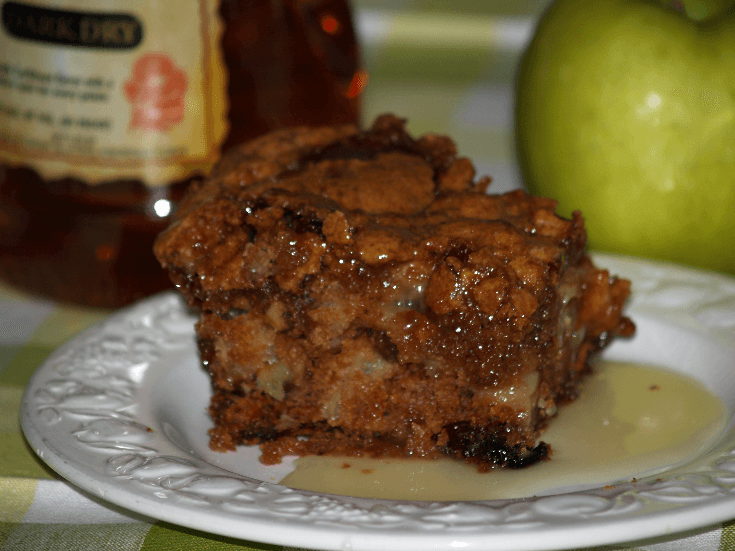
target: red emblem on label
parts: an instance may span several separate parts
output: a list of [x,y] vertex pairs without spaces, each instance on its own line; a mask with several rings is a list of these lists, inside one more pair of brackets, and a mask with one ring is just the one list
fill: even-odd
[[137,59],[132,69],[131,76],[124,82],[123,89],[125,95],[132,106],[132,112],[130,122],[130,128],[137,128],[149,130],[167,131],[182,120],[184,116],[184,98],[187,88],[187,77],[185,72],[174,64],[171,58],[165,54],[159,53],[146,53]]

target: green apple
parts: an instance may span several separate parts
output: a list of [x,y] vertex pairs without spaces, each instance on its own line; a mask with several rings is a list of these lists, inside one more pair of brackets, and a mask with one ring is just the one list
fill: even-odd
[[516,133],[519,161],[529,191],[558,199],[562,215],[581,209],[586,221],[590,248],[669,260],[735,273],[735,14],[709,0],[709,18],[701,22],[669,7],[664,0],[556,0],[545,13],[519,67],[516,102]]

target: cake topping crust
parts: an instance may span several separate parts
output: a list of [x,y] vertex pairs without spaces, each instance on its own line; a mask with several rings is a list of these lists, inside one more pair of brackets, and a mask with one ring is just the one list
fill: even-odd
[[203,312],[197,328],[202,357],[214,383],[212,446],[228,450],[241,443],[261,443],[265,461],[275,461],[286,453],[338,453],[435,456],[449,454],[490,465],[522,466],[549,453],[536,439],[558,404],[574,397],[591,356],[616,336],[632,334],[633,324],[620,311],[629,291],[628,283],[594,267],[584,251],[586,236],[579,212],[569,221],[555,215],[556,202],[517,191],[498,196],[485,195],[489,178],[476,179],[472,162],[459,156],[450,138],[430,135],[415,140],[406,133],[402,119],[384,115],[366,132],[350,127],[284,130],[259,138],[226,157],[203,186],[190,191],[173,225],[157,239],[155,253],[191,305]]

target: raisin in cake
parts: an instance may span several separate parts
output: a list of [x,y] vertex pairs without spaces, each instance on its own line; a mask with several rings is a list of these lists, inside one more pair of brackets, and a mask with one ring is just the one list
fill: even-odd
[[155,253],[191,306],[201,312],[196,328],[200,353],[213,383],[211,447],[228,451],[241,444],[260,444],[266,464],[276,462],[285,454],[332,454],[386,456],[459,457],[482,465],[525,466],[548,454],[538,435],[560,404],[573,399],[594,355],[615,337],[631,335],[634,326],[621,312],[630,284],[594,267],[584,250],[586,237],[580,213],[568,221],[555,215],[555,202],[518,191],[496,196],[484,194],[489,179],[476,180],[472,163],[457,156],[454,143],[444,136],[409,137],[401,119],[383,115],[365,132],[352,127],[281,130],[259,138],[225,157],[204,184],[190,190],[171,227],[157,238]]

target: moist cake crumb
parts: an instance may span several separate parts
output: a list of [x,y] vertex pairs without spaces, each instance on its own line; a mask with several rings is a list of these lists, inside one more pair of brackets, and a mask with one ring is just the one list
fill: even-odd
[[405,121],[384,114],[366,131],[351,126],[279,130],[257,139],[226,155],[203,184],[190,189],[172,224],[157,240],[154,252],[188,302],[201,313],[196,328],[200,356],[213,381],[211,447],[225,452],[243,444],[261,446],[263,463],[278,463],[284,455],[326,454],[382,457],[458,457],[486,469],[493,466],[524,467],[550,454],[539,436],[562,403],[573,400],[594,356],[616,336],[631,336],[635,326],[622,314],[630,283],[595,267],[585,252],[586,234],[580,212],[568,220],[555,215],[556,201],[516,191],[500,195],[485,194],[490,178],[476,179],[472,162],[457,155],[455,144],[447,136],[427,135],[414,140],[405,130]]

